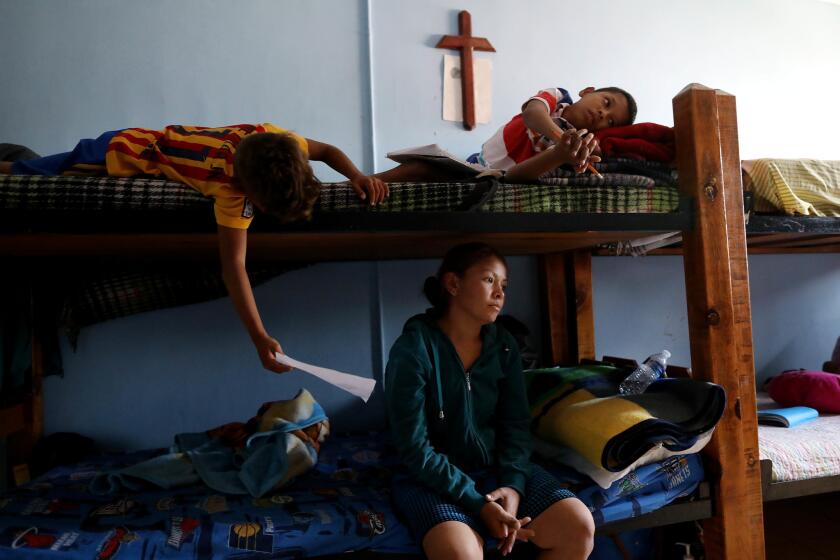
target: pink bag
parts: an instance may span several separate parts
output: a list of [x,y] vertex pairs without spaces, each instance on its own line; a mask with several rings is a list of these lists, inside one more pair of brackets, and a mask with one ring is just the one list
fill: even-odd
[[840,375],[821,371],[797,370],[788,370],[768,381],[767,390],[772,399],[784,406],[808,406],[816,409],[822,413],[840,414]]

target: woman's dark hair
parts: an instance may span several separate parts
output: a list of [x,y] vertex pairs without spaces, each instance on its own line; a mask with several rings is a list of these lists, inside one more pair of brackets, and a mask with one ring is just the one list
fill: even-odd
[[470,242],[452,247],[444,257],[436,275],[430,276],[425,280],[423,288],[424,294],[433,307],[436,313],[441,314],[447,309],[449,296],[445,291],[442,284],[442,278],[446,273],[451,272],[462,278],[466,271],[473,266],[489,257],[493,257],[497,259],[507,268],[506,260],[496,249],[484,243],[478,242]]

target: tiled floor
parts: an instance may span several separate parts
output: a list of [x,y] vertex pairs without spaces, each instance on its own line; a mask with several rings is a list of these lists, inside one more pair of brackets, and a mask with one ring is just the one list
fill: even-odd
[[833,493],[766,503],[764,508],[765,522],[765,544],[767,560],[840,560],[840,493]]

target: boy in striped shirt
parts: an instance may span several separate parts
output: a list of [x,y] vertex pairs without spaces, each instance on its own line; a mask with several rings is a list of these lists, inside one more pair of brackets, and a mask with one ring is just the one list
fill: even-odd
[[[580,100],[573,102],[568,92],[560,87],[541,90],[523,104],[521,113],[516,115],[483,144],[481,153],[470,156],[466,161],[505,172],[505,180],[509,182],[529,182],[537,180],[541,175],[563,165],[570,165],[581,173],[589,163],[600,161],[598,145],[593,133],[604,128],[629,125],[635,120],[637,110],[634,98],[626,91],[616,87],[596,88],[588,87],[580,92]],[[376,176],[387,182],[452,179],[451,174],[426,161],[412,160]]]
[[173,125],[161,130],[134,128],[104,133],[96,139],[81,140],[73,151],[28,161],[0,162],[0,173],[39,175],[82,174],[105,174],[118,177],[142,175],[163,177],[183,183],[214,199],[214,211],[217,224],[223,279],[236,309],[254,344],[264,368],[279,373],[292,369],[275,361],[274,352],[283,352],[279,342],[268,334],[261,320],[245,266],[247,231],[254,214],[254,207],[287,222],[309,218],[321,188],[309,164],[310,160],[322,161],[349,179],[358,196],[374,206],[388,197],[388,187],[382,180],[362,174],[345,154],[334,146],[306,138],[268,123],[254,125],[242,124],[215,128]]

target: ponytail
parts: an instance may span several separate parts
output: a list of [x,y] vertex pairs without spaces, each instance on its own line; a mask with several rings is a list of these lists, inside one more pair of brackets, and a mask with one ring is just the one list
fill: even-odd
[[497,258],[507,269],[507,264],[503,256],[494,248],[484,243],[478,242],[470,242],[452,247],[446,254],[443,259],[436,275],[427,277],[423,286],[423,292],[429,302],[433,307],[433,312],[439,316],[444,314],[449,302],[449,294],[446,293],[442,284],[442,280],[445,274],[451,272],[462,278],[466,271],[475,264],[489,257]]
[[437,310],[438,310],[445,306],[445,299],[443,296],[443,287],[440,279],[436,276],[428,276],[424,282],[423,289],[423,293],[431,305]]

